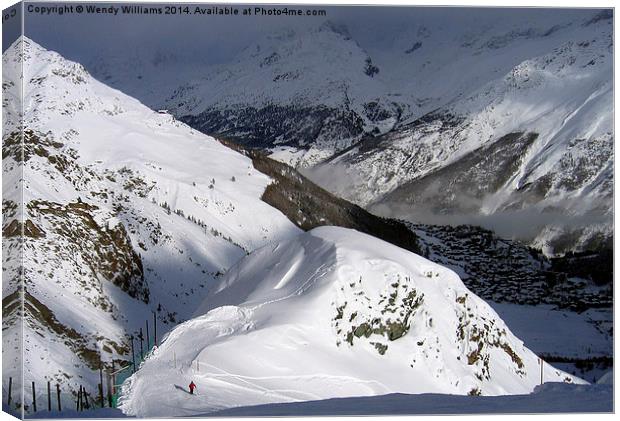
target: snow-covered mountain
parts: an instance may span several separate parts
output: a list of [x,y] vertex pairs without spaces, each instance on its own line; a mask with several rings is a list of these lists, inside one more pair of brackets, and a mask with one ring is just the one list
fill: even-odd
[[[102,49],[99,54],[84,63],[90,74],[95,76],[98,80],[109,86],[116,87],[129,96],[140,99],[143,103],[155,109],[165,108],[165,101],[171,94],[171,90],[201,76],[208,65],[204,56],[196,55],[189,51],[172,50],[157,46],[153,49],[145,49],[143,45],[137,46],[125,46],[123,55],[118,55],[118,47],[115,43],[112,47]],[[187,59],[188,54],[192,56],[192,60]]]
[[[176,120],[171,114],[154,112],[136,100],[93,79],[81,64],[72,62],[24,37],[3,53],[3,186],[4,348],[5,381],[12,375],[14,390],[21,391],[21,366],[25,367],[25,376],[44,386],[46,380],[59,383],[68,402],[81,385],[96,396],[101,362],[106,371],[132,360],[130,338],[133,334],[136,353],[139,349],[138,332],[150,323],[150,344],[153,340],[153,312],[157,320],[159,336],[178,323],[188,319],[215,283],[240,257],[272,241],[285,239],[317,225],[339,224],[359,229],[416,251],[416,236],[401,223],[377,217],[318,188],[291,169],[265,157],[242,154]],[[20,88],[22,67],[24,72],[23,113]],[[24,324],[20,320],[22,291],[25,305]],[[24,356],[15,350],[25,345]],[[24,291],[19,290],[22,272]]]
[[[23,339],[23,365],[25,382],[36,381],[42,398],[46,379],[61,385],[64,399],[73,402],[70,392],[83,385],[92,396],[97,396],[98,369],[101,362],[108,371],[112,362],[131,361],[130,337],[156,316],[160,335],[178,322],[188,319],[217,278],[245,254],[272,241],[296,235],[300,231],[286,216],[260,199],[271,179],[254,169],[251,160],[165,114],[159,114],[131,98],[94,80],[79,63],[71,62],[23,37],[3,53],[3,174],[3,206],[4,268],[3,297],[4,381],[13,376],[13,390],[20,390],[21,354],[13,349]],[[22,334],[19,285],[19,271],[23,271],[24,307]],[[23,115],[19,105],[22,66],[23,70]],[[23,150],[20,133],[20,122],[24,125]],[[23,198],[17,193],[22,182]]]
[[[290,168],[255,153],[239,153],[167,114],[154,112],[136,100],[93,79],[81,64],[71,62],[23,37],[3,54],[3,239],[3,327],[5,379],[12,375],[14,390],[25,390],[24,404],[29,406],[31,390],[20,385],[23,347],[24,382],[37,381],[38,401],[45,401],[44,382],[60,383],[66,403],[74,404],[74,394],[80,385],[96,397],[99,367],[131,361],[131,337],[156,316],[159,336],[184,320],[124,387],[123,410],[138,415],[187,415],[240,405],[342,396],[428,391],[465,394],[528,393],[539,381],[538,359],[513,335],[494,311],[465,287],[455,273],[403,249],[357,231],[331,227],[301,231],[325,223],[339,223],[372,233],[413,251],[419,250],[417,236],[398,222],[382,220],[317,188]],[[188,404],[182,389],[189,376],[196,377],[199,388],[220,391]],[[546,381],[580,381],[545,364]],[[153,397],[151,406],[143,406],[143,396]],[[275,368],[277,353],[286,365]],[[23,112],[20,87],[23,67]],[[413,376],[401,376],[409,368]],[[23,291],[18,290],[23,273]]]
[[[92,69],[98,78],[112,78],[109,82],[142,98],[152,107],[165,108],[197,130],[272,152],[272,157],[298,168],[312,167],[305,175],[339,196],[377,212],[421,222],[453,222],[485,223],[489,228],[498,225],[529,226],[527,234],[517,227],[505,235],[525,240],[549,254],[606,246],[611,236],[611,200],[613,159],[612,94],[613,12],[609,10],[447,10],[422,10],[412,20],[385,28],[382,21],[363,27],[328,21],[299,29],[284,30],[258,39],[230,61],[213,65],[184,67],[184,71],[161,71],[163,53],[156,52],[144,59],[132,58],[93,61]],[[429,217],[438,214],[448,215],[440,220]],[[164,78],[163,73],[180,76]]]
[[[287,240],[266,246],[249,255],[227,273],[214,293],[199,308],[195,318],[175,328],[124,385],[120,409],[127,414],[141,416],[163,416],[199,414],[238,406],[394,393],[436,393],[486,395],[529,393],[540,383],[541,369],[538,358],[517,339],[490,306],[468,290],[454,272],[398,247],[353,230],[333,227],[321,227]],[[544,381],[581,382],[543,362]],[[197,384],[197,396],[190,396],[185,388],[191,380]]]
[[385,95],[388,89],[380,77],[380,70],[369,55],[349,34],[347,28],[327,21],[318,27],[303,31],[285,30],[266,36],[244,49],[233,62],[205,70],[206,75],[181,86],[165,101],[164,106],[193,127],[207,133],[216,133],[254,147],[259,146],[291,151],[306,164],[317,163],[358,141],[364,133],[371,132],[378,134],[391,130],[408,109],[406,104]]
[[[499,44],[483,38],[470,41],[465,48],[473,55],[487,55],[510,48],[514,44],[542,44],[544,53],[530,57],[476,89],[387,134],[361,142],[325,164],[326,171],[336,165],[353,186],[334,186],[344,197],[387,214],[438,223],[450,220],[482,221],[481,214],[515,227],[515,234],[547,252],[563,252],[573,247],[598,248],[612,236],[613,142],[612,20],[610,14],[602,13],[591,19],[573,22],[562,27],[528,29],[525,34],[508,32]],[[517,227],[525,224],[530,229],[526,235]],[[437,214],[447,215],[442,220]]]

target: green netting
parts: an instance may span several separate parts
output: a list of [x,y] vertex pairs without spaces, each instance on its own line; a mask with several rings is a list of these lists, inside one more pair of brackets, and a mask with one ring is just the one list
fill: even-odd
[[[133,361],[128,361],[128,364],[125,369],[117,372],[115,376],[114,389],[115,392],[112,396],[112,407],[116,408],[118,400],[120,396],[121,390],[121,386],[134,372],[133,365]],[[141,363],[146,359],[152,350],[155,344],[148,341],[144,350],[141,356],[139,349],[135,357],[136,370],[140,367]]]

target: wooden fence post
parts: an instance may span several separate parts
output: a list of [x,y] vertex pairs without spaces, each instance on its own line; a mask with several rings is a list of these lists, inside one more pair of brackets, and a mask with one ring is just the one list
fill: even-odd
[[113,360],[112,362],[111,381],[111,389],[113,396],[115,393],[115,364]]
[[149,331],[149,327],[148,318],[145,322],[146,328],[146,351],[148,355],[148,353],[150,349],[150,344]]
[[8,403],[9,409],[11,404],[12,398],[12,377],[9,377],[8,394],[7,405]]
[[135,373],[136,369],[135,355],[134,348],[134,338],[132,334],[131,339],[132,359],[133,365],[133,369],[132,367],[133,373]]
[[109,373],[108,375],[108,403],[110,408],[114,407],[113,406],[112,399],[112,377]]
[[85,388],[83,388],[83,396],[86,409],[90,409],[90,405],[88,399],[88,393],[87,393]]
[[101,407],[103,408],[104,406],[103,386],[103,376],[102,363],[100,362],[99,374],[100,374],[99,392],[100,398]]
[[36,382],[32,381],[32,392],[33,398],[32,396],[33,402],[33,406],[34,412],[37,412],[36,401],[35,383]]
[[142,329],[141,327],[139,332],[140,346],[140,358],[142,361],[143,357],[143,336]]
[[157,312],[153,311],[153,318],[154,336],[154,346],[158,345],[157,344],[157,328],[156,317],[156,313]]
[[59,384],[56,385],[57,395],[57,401],[58,411],[60,412],[62,410],[61,405],[60,392],[60,388]]
[[79,401],[80,397],[81,387],[80,385],[79,393],[78,391],[76,398],[77,396],[76,405],[76,411],[79,411],[80,407],[80,399]]
[[48,381],[47,384],[47,388],[48,406],[48,411],[51,412],[51,388],[50,381]]

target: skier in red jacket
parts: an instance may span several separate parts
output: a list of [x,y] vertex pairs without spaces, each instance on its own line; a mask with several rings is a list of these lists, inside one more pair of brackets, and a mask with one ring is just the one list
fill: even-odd
[[192,380],[191,383],[189,385],[190,394],[194,395],[193,394],[193,392],[196,387],[195,383]]

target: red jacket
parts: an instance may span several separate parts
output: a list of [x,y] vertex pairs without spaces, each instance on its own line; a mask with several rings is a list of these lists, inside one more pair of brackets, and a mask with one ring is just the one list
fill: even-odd
[[189,384],[189,388],[191,392],[192,391],[196,388],[196,386],[193,381]]

